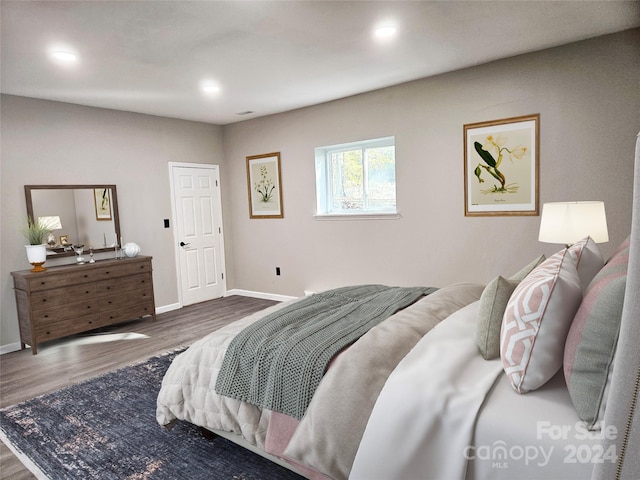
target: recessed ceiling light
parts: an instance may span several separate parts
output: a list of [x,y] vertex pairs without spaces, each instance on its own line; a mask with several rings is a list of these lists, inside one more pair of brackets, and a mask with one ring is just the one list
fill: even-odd
[[377,38],[387,38],[391,37],[395,35],[397,31],[396,27],[392,25],[387,24],[385,25],[381,25],[377,27],[376,28],[374,33]]
[[211,82],[206,82],[201,85],[201,89],[206,93],[209,94],[214,94],[219,92],[220,91],[220,87],[216,84]]
[[51,56],[56,60],[67,63],[71,63],[76,61],[77,59],[77,55],[71,52],[61,50],[51,51]]

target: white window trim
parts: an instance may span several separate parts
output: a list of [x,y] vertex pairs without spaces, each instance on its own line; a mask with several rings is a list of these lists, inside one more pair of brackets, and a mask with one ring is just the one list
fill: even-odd
[[340,221],[363,220],[394,220],[402,218],[402,216],[397,210],[396,212],[384,213],[343,213],[335,214],[337,213],[325,214],[316,214],[313,216],[314,220],[329,221]]
[[386,210],[373,210],[357,212],[351,211],[338,212],[334,211],[329,212],[328,206],[330,202],[328,190],[328,172],[327,157],[330,152],[346,150],[352,147],[362,148],[365,143],[368,148],[372,147],[395,146],[395,136],[389,136],[380,138],[315,148],[316,192],[316,212],[313,219],[320,220],[358,220],[381,219],[397,219],[401,217],[397,207],[397,196],[395,208]]

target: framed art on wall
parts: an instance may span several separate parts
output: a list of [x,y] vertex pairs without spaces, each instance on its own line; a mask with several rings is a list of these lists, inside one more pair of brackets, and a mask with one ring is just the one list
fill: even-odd
[[530,115],[464,125],[464,188],[465,216],[530,215],[536,217],[539,213],[539,187],[538,182],[539,160],[539,114]]
[[110,190],[109,188],[94,188],[94,202],[95,206],[96,220],[101,221],[108,221],[112,220]]
[[265,154],[246,157],[249,205],[250,218],[283,218],[282,192],[280,168],[280,152]]

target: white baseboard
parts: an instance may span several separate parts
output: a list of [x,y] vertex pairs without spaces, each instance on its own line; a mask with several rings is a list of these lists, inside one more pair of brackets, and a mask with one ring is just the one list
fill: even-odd
[[231,289],[226,292],[225,296],[231,296],[235,295],[272,300],[282,302],[296,299],[299,297],[291,296],[251,291],[239,289]]
[[[19,341],[15,343],[0,346],[0,355],[20,350],[21,346]],[[28,345],[27,348],[29,348]]]
[[171,304],[159,307],[156,308],[156,314],[159,314],[168,312],[180,309],[181,307],[182,306],[178,303],[173,303],[175,304]]

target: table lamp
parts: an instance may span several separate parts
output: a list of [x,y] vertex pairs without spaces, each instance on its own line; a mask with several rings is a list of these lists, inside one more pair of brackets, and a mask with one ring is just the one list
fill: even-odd
[[45,216],[37,218],[40,225],[47,227],[50,231],[46,242],[50,247],[54,247],[56,244],[56,239],[51,231],[56,230],[62,229],[61,220],[59,216]]
[[539,234],[539,241],[543,242],[570,245],[589,235],[597,243],[609,242],[604,202],[600,201],[576,201],[574,202],[559,202],[545,203],[542,210]]

